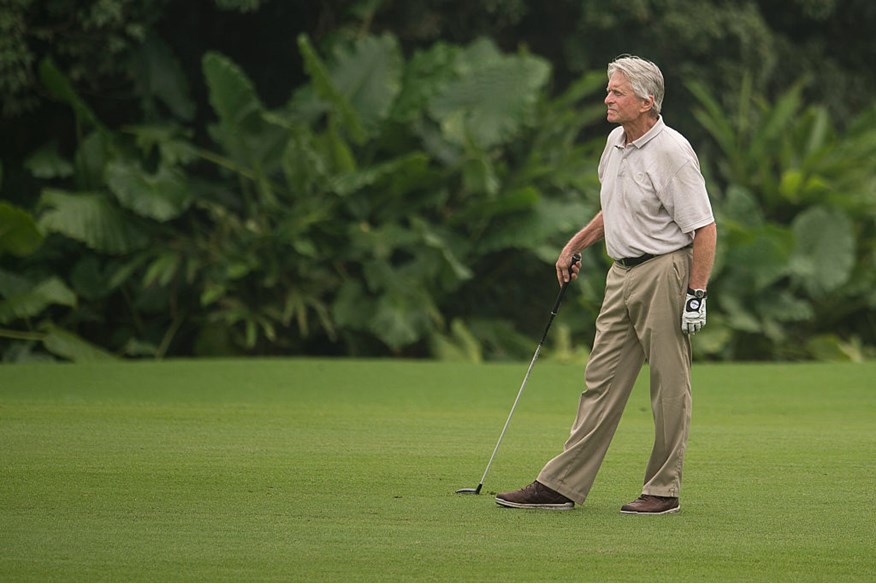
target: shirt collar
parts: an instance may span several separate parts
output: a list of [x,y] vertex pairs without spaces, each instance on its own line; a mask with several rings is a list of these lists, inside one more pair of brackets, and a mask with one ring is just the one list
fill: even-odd
[[[661,114],[652,128],[642,136],[630,144],[637,148],[641,148],[666,128]],[[617,133],[617,136],[614,142],[614,146],[621,149],[625,148],[625,141],[624,132],[622,131]]]

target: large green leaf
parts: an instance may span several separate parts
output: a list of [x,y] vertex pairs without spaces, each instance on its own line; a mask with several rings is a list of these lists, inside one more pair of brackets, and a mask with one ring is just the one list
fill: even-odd
[[119,148],[115,141],[116,135],[102,131],[93,131],[81,140],[75,154],[75,182],[77,190],[93,190],[102,189],[105,185],[105,170],[107,165],[117,154]]
[[795,280],[814,297],[820,297],[844,285],[849,279],[855,264],[855,253],[856,243],[852,222],[844,212],[823,207],[813,207],[802,213],[795,219],[792,225],[796,240],[796,244],[791,263]]
[[[411,262],[402,266],[394,266],[380,257],[363,261],[363,269],[367,290],[359,286],[344,285],[343,301],[334,303],[333,312],[339,324],[347,322],[365,326],[368,332],[395,351],[418,341],[431,332],[435,324],[443,321],[442,316],[435,305],[433,297],[422,278],[417,278],[418,262]],[[361,298],[363,302],[357,302],[356,298]]]
[[775,294],[769,296],[768,301],[759,305],[759,309],[762,315],[780,322],[799,322],[806,321],[814,317],[813,309],[811,303],[807,301],[796,297],[788,290],[783,290]]
[[434,328],[434,320],[438,318],[430,293],[421,287],[400,281],[398,286],[390,289],[378,300],[376,310],[371,316],[369,328],[372,333],[392,349],[397,350],[419,341]]
[[361,143],[365,141],[366,137],[365,129],[357,111],[354,109],[346,95],[336,86],[326,65],[318,55],[306,35],[302,34],[298,38],[298,45],[304,61],[305,70],[309,75],[314,89],[319,97],[329,104],[330,108],[354,142]]
[[537,205],[542,198],[541,191],[530,185],[522,188],[506,191],[496,197],[483,197],[473,201],[454,214],[454,223],[464,224],[471,222],[493,219],[497,220],[506,215],[512,215],[516,213],[527,213]]
[[789,273],[789,260],[793,246],[793,234],[786,228],[769,224],[759,228],[733,234],[726,242],[726,249],[724,262],[725,268],[732,271],[723,280],[722,287],[728,294],[742,298],[760,294]]
[[543,260],[551,264],[556,260],[557,248],[548,243],[557,235],[565,233],[572,234],[583,226],[592,216],[592,209],[585,203],[573,203],[540,198],[529,212],[511,215],[492,222],[489,230],[476,247],[481,254],[511,249],[524,249],[531,250]]
[[736,153],[738,145],[737,140],[738,128],[734,126],[730,116],[703,84],[695,80],[687,81],[687,88],[699,102],[699,106],[693,108],[692,113],[695,118],[709,133],[720,146],[725,156],[733,158]]
[[397,121],[403,123],[410,123],[416,120],[423,112],[429,100],[442,89],[457,75],[456,67],[457,57],[461,50],[459,47],[440,42],[427,49],[416,51],[405,65],[401,90],[395,103],[391,115]]
[[118,359],[117,357],[71,332],[52,324],[48,324],[43,327],[45,331],[45,336],[41,341],[49,352],[76,362],[109,361]]
[[189,139],[193,133],[191,130],[182,128],[173,124],[156,123],[154,124],[146,124],[130,125],[125,128],[125,132],[134,136],[137,145],[146,156],[151,156],[156,149],[159,153],[161,163],[173,166],[184,165],[196,159],[198,154],[197,148],[190,143]]
[[462,164],[462,180],[463,188],[466,193],[485,194],[490,199],[494,198],[500,188],[500,181],[495,170],[495,166],[487,155],[481,153],[480,155],[472,156],[465,159]]
[[460,319],[453,319],[450,328],[450,334],[446,335],[435,332],[429,338],[430,351],[432,356],[443,361],[454,361],[480,363],[483,359],[481,347],[477,339]]
[[724,317],[728,326],[734,330],[750,333],[761,333],[763,330],[763,324],[761,319],[755,312],[756,307],[746,304],[740,296],[735,294],[726,294],[718,298],[716,303],[711,299],[709,305],[710,309],[714,306],[720,306],[720,312]]
[[766,105],[762,106],[763,111],[755,133],[749,146],[748,156],[755,160],[766,160],[768,152],[775,147],[776,141],[788,134],[790,129],[799,118],[802,100],[803,83],[798,82],[780,96],[776,103],[770,106]]
[[364,129],[373,134],[388,115],[393,104],[401,89],[402,58],[396,39],[388,34],[378,37],[365,37],[357,40],[352,44],[339,46],[334,52],[332,61],[329,67],[332,81],[339,92],[345,96],[352,108],[356,111]]
[[74,172],[74,168],[72,164],[58,153],[58,145],[57,140],[53,140],[38,149],[25,160],[24,165],[31,173],[34,177],[42,179],[63,178],[71,176]]
[[[223,55],[210,51],[203,59],[203,68],[209,91],[209,101],[219,119],[219,124],[210,128],[212,137],[227,150],[232,160],[224,166],[253,181],[266,200],[273,200],[274,195],[269,176],[272,171],[280,168],[283,150],[288,138],[287,129],[271,121],[255,90],[253,83],[239,66]],[[210,157],[212,161],[217,162],[216,157]]]
[[195,113],[195,105],[190,96],[188,82],[180,63],[166,43],[156,36],[151,36],[143,42],[132,60],[132,67],[134,71],[134,81],[138,88],[138,93],[146,102],[143,107],[148,111],[154,109],[150,99],[158,98],[175,116],[184,120],[191,120]]
[[427,180],[434,179],[434,175],[428,172],[428,166],[429,158],[423,152],[412,152],[394,159],[383,162],[358,171],[352,171],[336,175],[330,183],[332,190],[344,197],[366,187],[376,188],[383,192],[393,195],[404,194],[408,189],[422,184]]
[[36,317],[51,305],[76,306],[77,301],[75,293],[71,290],[58,277],[51,277],[37,283],[34,283],[0,270],[0,296],[4,297],[0,305],[0,323],[8,323],[19,319]]
[[105,129],[92,109],[76,92],[68,77],[57,67],[53,60],[46,58],[40,64],[39,73],[41,81],[53,97],[69,105],[74,111],[78,120],[99,129]]
[[470,331],[478,341],[484,353],[489,353],[493,358],[501,360],[516,359],[518,355],[526,355],[531,353],[532,347],[532,337],[522,333],[515,329],[513,322],[503,319],[472,317],[467,320]]
[[854,337],[851,342],[844,342],[841,338],[834,334],[823,334],[811,338],[806,344],[807,351],[816,359],[820,361],[837,361],[839,362],[848,361],[860,363],[866,360],[862,350],[860,339]]
[[107,185],[122,205],[142,216],[161,221],[165,221],[176,218],[188,208],[192,198],[184,173],[161,164],[155,174],[146,173],[138,164],[120,160],[109,164],[106,173]]
[[283,152],[282,167],[286,180],[294,198],[300,198],[310,195],[320,188],[328,172],[329,164],[323,154],[318,150],[312,133],[305,129],[290,132],[289,139]]
[[146,246],[150,240],[147,235],[102,193],[70,193],[53,189],[46,189],[41,196],[40,205],[47,209],[40,218],[38,224],[43,231],[59,233],[85,244],[94,250],[111,254],[126,254]]
[[335,323],[344,330],[365,331],[368,327],[369,320],[375,312],[377,303],[375,297],[367,291],[360,281],[353,279],[345,279],[338,290],[331,308]]
[[251,81],[237,65],[225,56],[215,52],[208,52],[203,59],[203,68],[209,91],[209,101],[220,120],[229,130],[241,130],[253,125],[259,119],[264,108]]
[[4,202],[0,202],[0,256],[4,253],[10,253],[14,255],[23,256],[29,255],[41,245],[43,238],[33,217],[24,210]]
[[527,55],[505,57],[489,50],[489,45],[481,42],[471,49],[459,55],[458,59],[465,59],[464,72],[459,78],[448,83],[443,90],[430,100],[428,110],[430,114],[441,126],[445,138],[456,144],[473,144],[482,149],[490,148],[512,137],[528,119],[550,74],[550,65],[545,60]]
[[411,217],[412,228],[416,230],[422,242],[420,247],[437,251],[450,270],[455,282],[471,279],[475,274],[465,265],[460,257],[460,249],[468,250],[469,246],[467,240],[464,246],[460,243],[465,240],[451,231],[430,223],[418,217]]
[[721,223],[727,221],[741,229],[747,228],[758,229],[763,225],[764,220],[762,211],[755,198],[747,188],[732,183],[727,189],[724,197],[720,202],[716,201],[715,207],[720,214]]

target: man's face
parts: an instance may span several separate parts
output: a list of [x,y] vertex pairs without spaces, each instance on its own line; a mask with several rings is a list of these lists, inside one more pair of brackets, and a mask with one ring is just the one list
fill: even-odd
[[606,97],[604,101],[607,107],[607,120],[612,123],[621,124],[627,123],[635,120],[650,110],[651,99],[643,99],[636,96],[630,83],[622,72],[616,71],[609,80]]

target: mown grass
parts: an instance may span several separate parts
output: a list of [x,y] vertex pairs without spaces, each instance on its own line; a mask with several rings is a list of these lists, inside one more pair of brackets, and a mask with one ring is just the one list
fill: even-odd
[[[693,427],[688,452],[681,514],[652,518],[620,515],[619,506],[638,495],[652,434],[646,379],[641,377],[588,502],[570,513],[499,509],[488,492],[478,496],[454,495],[455,488],[476,486],[526,368],[524,364],[463,365],[416,362],[288,359],[75,365],[0,366],[0,581],[876,581],[876,512],[872,503],[876,462],[876,364],[696,365]],[[572,421],[583,375],[580,366],[538,363],[485,486],[490,493],[526,485],[562,444]]]

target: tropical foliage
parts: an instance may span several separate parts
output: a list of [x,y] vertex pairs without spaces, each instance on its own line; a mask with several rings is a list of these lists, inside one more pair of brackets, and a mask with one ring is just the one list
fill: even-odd
[[742,79],[738,110],[729,115],[699,82],[688,85],[701,104],[693,114],[713,138],[715,147],[710,153],[716,172],[715,192],[723,193],[720,202],[720,257],[713,305],[720,308],[719,316],[713,319],[701,345],[704,350],[729,358],[863,358],[865,344],[872,346],[874,329],[873,310],[876,305],[876,195],[876,175],[872,163],[876,154],[876,108],[853,120],[845,134],[838,135],[825,108],[803,104],[801,83],[792,87],[772,105],[753,95],[750,77]]
[[[598,208],[595,168],[607,128],[603,123],[604,71],[563,69],[528,50],[503,51],[492,40],[426,43],[427,31],[406,29],[406,35],[367,32],[382,3],[356,3],[360,27],[339,27],[317,43],[302,33],[290,63],[272,61],[270,71],[300,70],[302,76],[280,100],[263,96],[247,67],[215,49],[202,55],[193,75],[172,48],[149,30],[156,20],[134,0],[79,7],[72,22],[116,40],[94,71],[81,67],[95,47],[77,43],[35,64],[21,36],[36,4],[22,0],[0,18],[0,29],[17,32],[0,40],[0,57],[22,71],[0,79],[19,79],[5,105],[19,112],[34,107],[25,86],[38,84],[43,95],[64,107],[50,121],[73,131],[51,128],[18,164],[8,158],[0,170],[0,352],[6,361],[255,354],[392,355],[474,360],[528,357],[556,292],[552,268],[557,250]],[[876,351],[876,195],[876,109],[836,120],[836,104],[815,102],[807,76],[768,98],[760,55],[770,45],[756,11],[749,2],[738,15],[728,8],[709,17],[729,23],[745,59],[726,55],[717,69],[680,66],[688,81],[668,97],[667,121],[689,133],[701,158],[719,221],[719,255],[710,289],[709,324],[693,345],[701,357],[717,359],[864,359]],[[601,298],[606,257],[593,249],[552,333],[546,355],[566,359],[585,358]],[[133,115],[97,103],[90,89],[123,68],[136,103]],[[648,1],[614,14],[590,10],[580,16],[593,32],[627,28],[654,9]],[[519,0],[502,0],[486,11],[512,28],[532,6]],[[671,2],[658,30],[682,31],[681,9]],[[705,46],[724,38],[708,26],[682,42]],[[259,12],[260,1],[225,0],[222,9]],[[734,94],[717,77],[732,69]],[[481,13],[466,26],[484,26]],[[566,48],[580,56],[577,39]]]
[[[521,258],[550,263],[558,241],[593,211],[595,182],[592,164],[594,147],[576,143],[580,130],[601,117],[599,109],[577,105],[603,85],[602,76],[587,75],[557,99],[547,99],[548,63],[530,54],[506,55],[485,39],[463,48],[439,43],[405,61],[393,36],[367,36],[337,45],[324,61],[304,35],[298,42],[310,78],[281,109],[266,109],[243,70],[217,52],[204,56],[203,71],[216,121],[209,127],[213,148],[197,147],[179,122],[144,123],[110,131],[50,61],[40,67],[46,88],[69,105],[81,131],[79,146],[69,161],[50,142],[28,159],[28,169],[46,182],[33,221],[24,210],[8,207],[9,223],[24,222],[7,248],[22,257],[1,273],[4,299],[0,321],[16,327],[2,334],[19,341],[7,348],[7,358],[31,354],[35,340],[50,352],[72,359],[99,354],[91,344],[120,355],[276,353],[419,354],[473,358],[512,354],[518,332],[506,316],[510,304],[533,296],[529,290],[499,301],[500,307],[466,306],[472,296],[493,293],[513,276],[498,276]],[[47,236],[41,247],[23,241]]]

